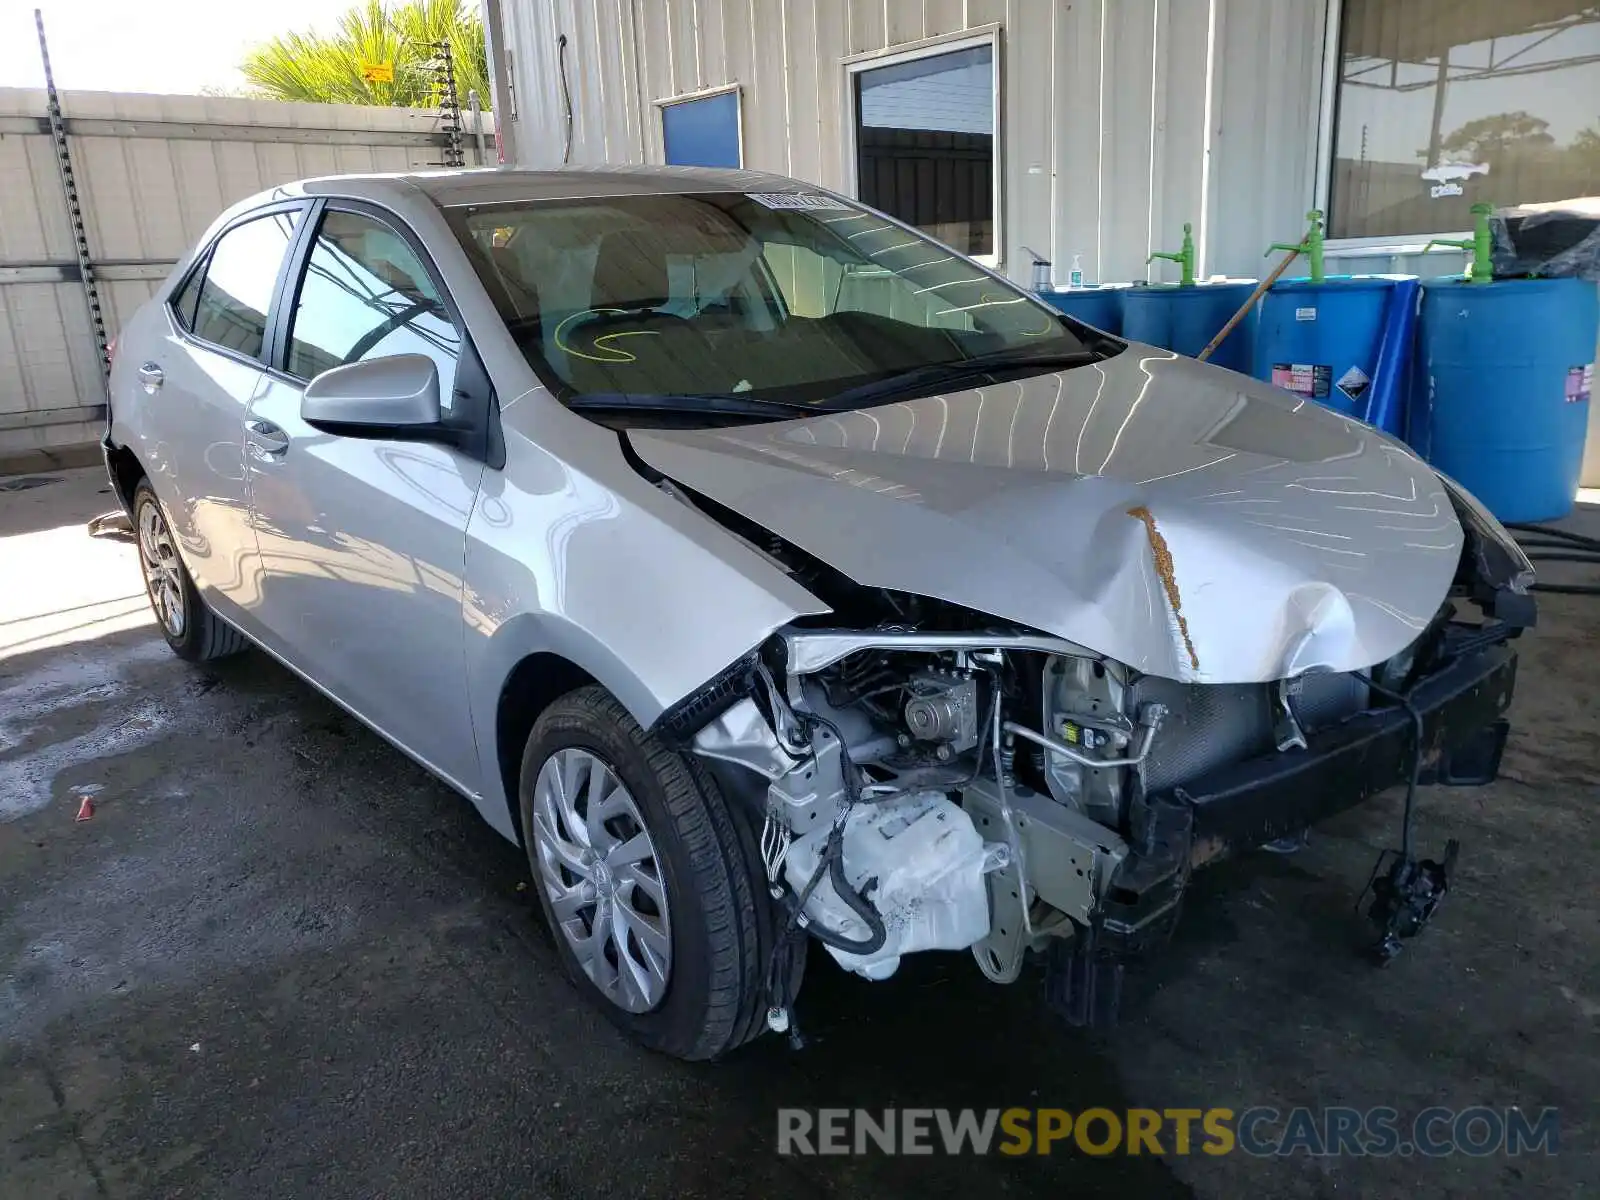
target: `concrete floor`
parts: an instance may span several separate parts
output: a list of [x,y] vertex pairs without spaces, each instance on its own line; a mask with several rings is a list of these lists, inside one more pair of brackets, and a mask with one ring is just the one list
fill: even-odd
[[[882,985],[855,980],[813,954],[802,1010],[815,1046],[798,1056],[768,1038],[720,1066],[684,1066],[632,1048],[565,983],[527,892],[525,862],[458,798],[257,652],[202,670],[173,659],[147,622],[131,547],[86,539],[82,522],[113,503],[94,470],[25,491],[0,493],[0,949],[0,1193],[8,1199],[91,1196],[658,1196],[1104,1195],[1233,1197],[1574,1195],[1596,1186],[1594,1083],[1600,1076],[1600,904],[1596,894],[1600,608],[1593,599],[1551,597],[1527,640],[1504,778],[1490,789],[1424,793],[1418,834],[1430,852],[1454,835],[1465,845],[1455,888],[1431,930],[1386,971],[1370,969],[1354,952],[1366,930],[1351,910],[1379,849],[1394,840],[1399,794],[1330,823],[1295,857],[1256,855],[1202,874],[1168,957],[1135,979],[1121,1028],[1088,1038],[1053,1021],[1034,986],[991,987],[964,955],[925,956]],[[777,1107],[1390,1105],[1402,1111],[1475,1104],[1560,1107],[1562,1151],[1556,1158],[1411,1159],[1085,1158],[1069,1150],[1045,1159],[777,1158]],[[99,806],[91,822],[74,823],[79,795],[92,790]]]

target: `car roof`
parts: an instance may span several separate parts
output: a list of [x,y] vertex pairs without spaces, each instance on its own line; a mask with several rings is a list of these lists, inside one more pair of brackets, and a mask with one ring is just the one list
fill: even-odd
[[296,189],[309,196],[422,192],[440,207],[474,206],[530,200],[731,191],[798,192],[809,186],[788,177],[755,171],[636,164],[632,165],[570,167],[535,170],[505,167],[379,175],[345,175],[303,180]]

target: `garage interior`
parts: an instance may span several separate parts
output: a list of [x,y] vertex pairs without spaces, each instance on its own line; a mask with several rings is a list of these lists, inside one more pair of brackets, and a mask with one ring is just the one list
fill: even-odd
[[[1591,886],[1600,782],[1600,624],[1594,595],[1542,592],[1537,627],[1522,637],[1512,735],[1498,782],[1482,789],[1423,788],[1418,826],[1428,845],[1463,845],[1450,896],[1426,934],[1381,972],[1361,956],[1368,929],[1352,903],[1399,823],[1400,788],[1316,828],[1298,853],[1243,855],[1198,875],[1172,946],[1150,969],[1131,973],[1120,1026],[1094,1035],[1062,1026],[1037,988],[994,989],[958,954],[914,955],[890,981],[869,984],[814,953],[805,995],[806,1050],[770,1036],[715,1066],[650,1056],[576,1000],[532,897],[526,861],[457,796],[264,653],[197,668],[172,658],[153,624],[132,545],[88,530],[116,502],[96,456],[105,385],[83,278],[99,278],[108,331],[152,291],[222,205],[276,181],[324,172],[416,168],[443,150],[426,116],[245,112],[266,102],[155,100],[63,94],[87,220],[88,271],[76,255],[38,98],[0,87],[0,159],[7,190],[0,223],[0,935],[0,1190],[5,1196],[747,1194],[778,1197],[1005,1192],[1021,1196],[1579,1195],[1595,1187],[1592,1082],[1600,1073],[1600,905]],[[875,71],[950,52],[994,81],[992,132],[957,129],[946,150],[991,167],[989,216],[952,222],[939,234],[1022,282],[1046,259],[1057,283],[1077,263],[1091,281],[1175,278],[1176,268],[1145,260],[1195,222],[1202,275],[1260,276],[1266,242],[1299,232],[1307,208],[1331,205],[1330,248],[1339,271],[1459,272],[1460,250],[1422,251],[1423,235],[1464,236],[1465,227],[1392,229],[1380,200],[1340,225],[1339,188],[1382,194],[1385,174],[1334,153],[1339,45],[1395,85],[1453,69],[1439,48],[1540,31],[1600,33],[1600,10],[1555,0],[1415,7],[1399,32],[1357,0],[924,0],[486,1],[502,147],[518,164],[672,162],[672,143],[867,197],[860,165],[895,142],[859,143],[845,116]],[[1558,1108],[1561,1152],[1547,1157],[1088,1156],[781,1159],[772,1148],[778,1108],[1335,1106]],[[1600,496],[1588,491],[1557,530],[1600,538]],[[1596,583],[1591,563],[1543,562],[1541,583]],[[705,100],[736,124],[676,125],[675,106]],[[205,201],[179,200],[178,178],[216,163]],[[1583,482],[1600,483],[1600,453],[1589,451]],[[1470,27],[1493,7],[1515,23]],[[1430,114],[1431,149],[1451,132]]]

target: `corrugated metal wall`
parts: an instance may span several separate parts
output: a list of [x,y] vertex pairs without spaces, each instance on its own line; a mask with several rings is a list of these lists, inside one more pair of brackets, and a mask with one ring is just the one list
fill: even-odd
[[[64,92],[61,96],[92,259],[97,263],[108,333],[144,301],[221,210],[239,199],[287,180],[342,172],[401,170],[442,162],[437,115],[427,111],[195,97]],[[104,398],[52,144],[44,125],[46,106],[42,89],[0,89],[0,454],[93,441],[99,436],[97,409]],[[469,135],[466,161],[474,163],[475,142]]]
[[529,166],[559,162],[568,137],[557,48],[563,34],[572,107],[571,162],[664,161],[656,100],[730,83],[741,85],[746,167],[775,170],[848,191],[849,105],[844,58],[865,53],[893,52],[925,39],[993,26],[1001,28],[1003,266],[1016,279],[1029,275],[1023,244],[1050,255],[1062,276],[1077,253],[1089,279],[1171,278],[1172,265],[1144,267],[1149,250],[1178,247],[1183,222],[1194,222],[1204,273],[1257,274],[1266,243],[1300,234],[1312,196],[1327,0],[504,0],[506,43],[513,57],[518,111],[510,125],[508,153]]

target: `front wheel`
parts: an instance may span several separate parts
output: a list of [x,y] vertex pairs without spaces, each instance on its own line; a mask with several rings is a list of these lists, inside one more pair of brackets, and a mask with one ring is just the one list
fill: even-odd
[[216,616],[201,598],[180,556],[168,519],[147,478],[140,480],[133,493],[133,522],[147,595],[161,632],[174,652],[188,661],[201,662],[238,652],[247,645],[243,636]]
[[[711,1059],[748,1041],[764,1029],[767,975],[777,930],[777,914],[766,892],[750,823],[698,760],[673,750],[641,728],[615,699],[599,687],[587,687],[556,700],[537,720],[523,756],[519,788],[523,834],[536,889],[567,974],[616,1024],[646,1047],[688,1060]],[[799,961],[790,961],[784,976],[798,985]]]

